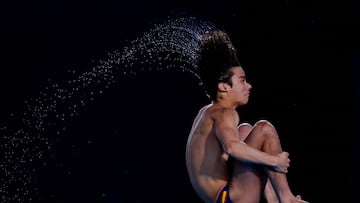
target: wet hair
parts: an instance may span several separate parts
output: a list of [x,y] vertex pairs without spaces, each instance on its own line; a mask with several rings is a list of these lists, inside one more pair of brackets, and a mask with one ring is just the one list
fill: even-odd
[[213,100],[217,100],[217,86],[219,82],[224,82],[232,86],[231,78],[234,73],[229,69],[235,66],[240,66],[240,63],[237,57],[237,51],[234,46],[226,32],[222,30],[212,30],[205,33],[201,38],[199,42],[200,46],[198,54],[197,65],[200,73],[201,83],[209,99]]

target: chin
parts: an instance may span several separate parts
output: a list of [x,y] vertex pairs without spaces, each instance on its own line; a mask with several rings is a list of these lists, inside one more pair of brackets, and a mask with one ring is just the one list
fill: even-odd
[[246,101],[243,101],[243,105],[244,105],[248,104],[248,100],[249,102],[248,98]]
[[239,102],[239,106],[243,106],[247,104],[249,102],[247,101],[245,102]]

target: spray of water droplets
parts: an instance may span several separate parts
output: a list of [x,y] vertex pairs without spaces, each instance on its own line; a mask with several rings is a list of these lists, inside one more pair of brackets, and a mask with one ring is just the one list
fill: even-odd
[[123,77],[135,77],[137,73],[149,71],[153,72],[178,70],[190,73],[197,79],[199,79],[195,63],[199,37],[208,30],[214,29],[215,25],[210,22],[189,17],[185,18],[170,19],[163,23],[154,25],[150,30],[138,38],[130,42],[129,46],[124,47],[122,51],[116,50],[108,54],[106,59],[100,60],[98,64],[90,70],[79,74],[72,70],[73,79],[60,83],[49,80],[48,84],[37,96],[25,101],[25,111],[19,115],[10,115],[9,122],[0,127],[2,160],[0,164],[1,172],[0,190],[1,196],[1,202],[28,202],[35,199],[41,193],[37,186],[38,169],[45,166],[49,159],[56,158],[56,154],[52,153],[52,146],[61,140],[65,134],[69,122],[81,112],[87,104],[103,93]]

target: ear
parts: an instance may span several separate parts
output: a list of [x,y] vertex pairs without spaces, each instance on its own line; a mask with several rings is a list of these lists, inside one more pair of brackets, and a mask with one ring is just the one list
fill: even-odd
[[222,82],[219,82],[221,83],[218,83],[218,88],[220,92],[226,92],[230,89],[230,85],[226,83]]

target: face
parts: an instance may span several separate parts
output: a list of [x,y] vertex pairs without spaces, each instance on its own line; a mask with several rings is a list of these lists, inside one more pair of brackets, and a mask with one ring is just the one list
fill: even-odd
[[253,87],[247,82],[245,73],[243,69],[239,66],[237,66],[230,69],[234,74],[231,78],[232,82],[232,86],[228,93],[232,95],[231,97],[239,104],[237,105],[244,105],[248,103],[250,93],[250,89]]

